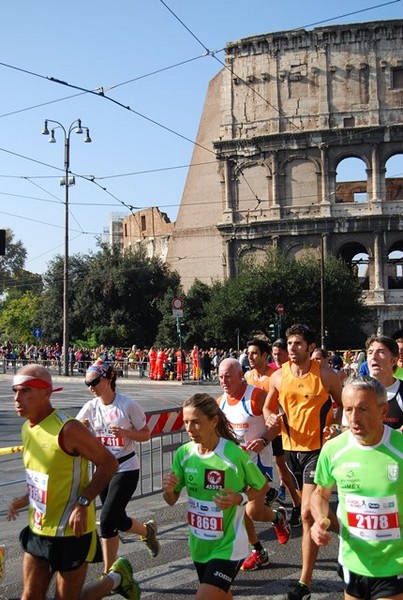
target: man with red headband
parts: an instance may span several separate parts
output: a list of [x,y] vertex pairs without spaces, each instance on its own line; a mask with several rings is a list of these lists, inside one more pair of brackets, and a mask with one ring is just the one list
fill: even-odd
[[[51,404],[51,393],[62,388],[53,389],[51,374],[41,365],[29,365],[21,368],[14,377],[13,388],[16,413],[27,420],[22,426],[23,460],[25,466],[28,491],[26,495],[13,499],[8,510],[8,520],[14,520],[22,508],[29,505],[29,524],[20,534],[21,545],[24,551],[22,600],[32,599],[45,600],[52,577],[56,572],[56,596],[61,600],[97,600],[107,595],[114,589],[126,598],[137,599],[140,595],[138,584],[133,579],[130,563],[121,558],[116,561],[105,578],[83,589],[88,562],[98,562],[103,559],[96,532],[94,499],[110,480],[118,466],[117,461],[82,424]],[[97,467],[91,479],[88,474],[88,464],[89,460]]]

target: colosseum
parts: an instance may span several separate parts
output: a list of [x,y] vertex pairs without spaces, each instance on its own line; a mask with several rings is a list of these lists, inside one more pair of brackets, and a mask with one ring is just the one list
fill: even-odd
[[[344,258],[361,279],[365,301],[372,310],[379,333],[391,335],[402,329],[403,268],[403,58],[402,53],[403,19],[275,32],[246,38],[226,44],[224,67],[209,84],[194,151],[175,227],[169,242],[167,262],[180,273],[185,291],[196,277],[207,283],[236,275],[240,258],[252,254],[258,260],[269,247],[276,247],[290,257],[314,252],[319,258],[331,255]],[[400,173],[388,177],[388,168],[400,159]],[[350,165],[349,177],[340,177],[346,165]]]

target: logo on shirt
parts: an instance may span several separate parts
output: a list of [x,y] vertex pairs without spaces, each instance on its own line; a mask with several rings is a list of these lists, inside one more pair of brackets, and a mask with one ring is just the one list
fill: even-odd
[[388,467],[388,479],[391,481],[396,481],[398,480],[399,468],[397,464],[389,464]]
[[218,490],[224,487],[224,470],[219,470],[205,469],[204,487],[205,489],[214,490]]

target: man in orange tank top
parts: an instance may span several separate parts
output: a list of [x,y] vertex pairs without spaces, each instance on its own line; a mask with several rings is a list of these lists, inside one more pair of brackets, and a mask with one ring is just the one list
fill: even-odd
[[[301,518],[303,527],[302,542],[302,569],[299,581],[286,595],[286,600],[310,600],[311,592],[312,575],[318,552],[318,548],[311,538],[310,531],[313,521],[310,509],[310,499],[315,488],[314,479],[316,464],[320,450],[326,440],[324,429],[335,421],[340,423],[342,414],[341,395],[341,382],[336,373],[327,366],[311,360],[310,356],[315,346],[313,333],[305,325],[297,324],[290,327],[286,333],[289,361],[273,374],[270,380],[270,388],[263,410],[268,428],[277,426],[281,422],[282,438],[287,462],[293,473],[302,492]],[[328,513],[334,530],[338,529],[337,519],[333,513]],[[338,407],[336,417],[333,416],[332,399]]]
[[[248,383],[260,388],[269,393],[270,381],[270,376],[280,367],[275,363],[273,366],[267,363],[270,350],[268,343],[260,338],[255,338],[247,342],[247,350],[249,362],[252,369],[244,374],[245,379]],[[281,484],[286,486],[292,499],[293,507],[289,524],[293,527],[301,526],[301,501],[299,492],[297,491],[294,479],[286,463],[281,434],[274,438],[268,437],[272,444],[273,455],[275,458],[277,470]],[[272,496],[271,502],[275,501],[279,493],[274,487],[269,492],[275,492]],[[286,355],[288,360],[288,353]]]

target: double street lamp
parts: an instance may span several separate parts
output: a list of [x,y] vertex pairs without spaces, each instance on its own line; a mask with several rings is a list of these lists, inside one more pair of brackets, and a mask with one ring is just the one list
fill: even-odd
[[[65,220],[64,243],[64,259],[63,282],[63,371],[65,376],[70,376],[69,365],[69,186],[75,183],[74,177],[69,177],[70,169],[70,136],[73,131],[78,134],[83,134],[83,130],[87,131],[83,142],[88,143],[92,141],[90,137],[88,128],[82,126],[81,119],[77,119],[71,123],[67,130],[59,121],[49,120],[45,120],[42,134],[49,136],[49,143],[56,143],[55,132],[56,129],[62,129],[64,136],[64,163],[65,177],[61,180],[60,185],[65,185]],[[49,131],[48,124],[56,125]]]

